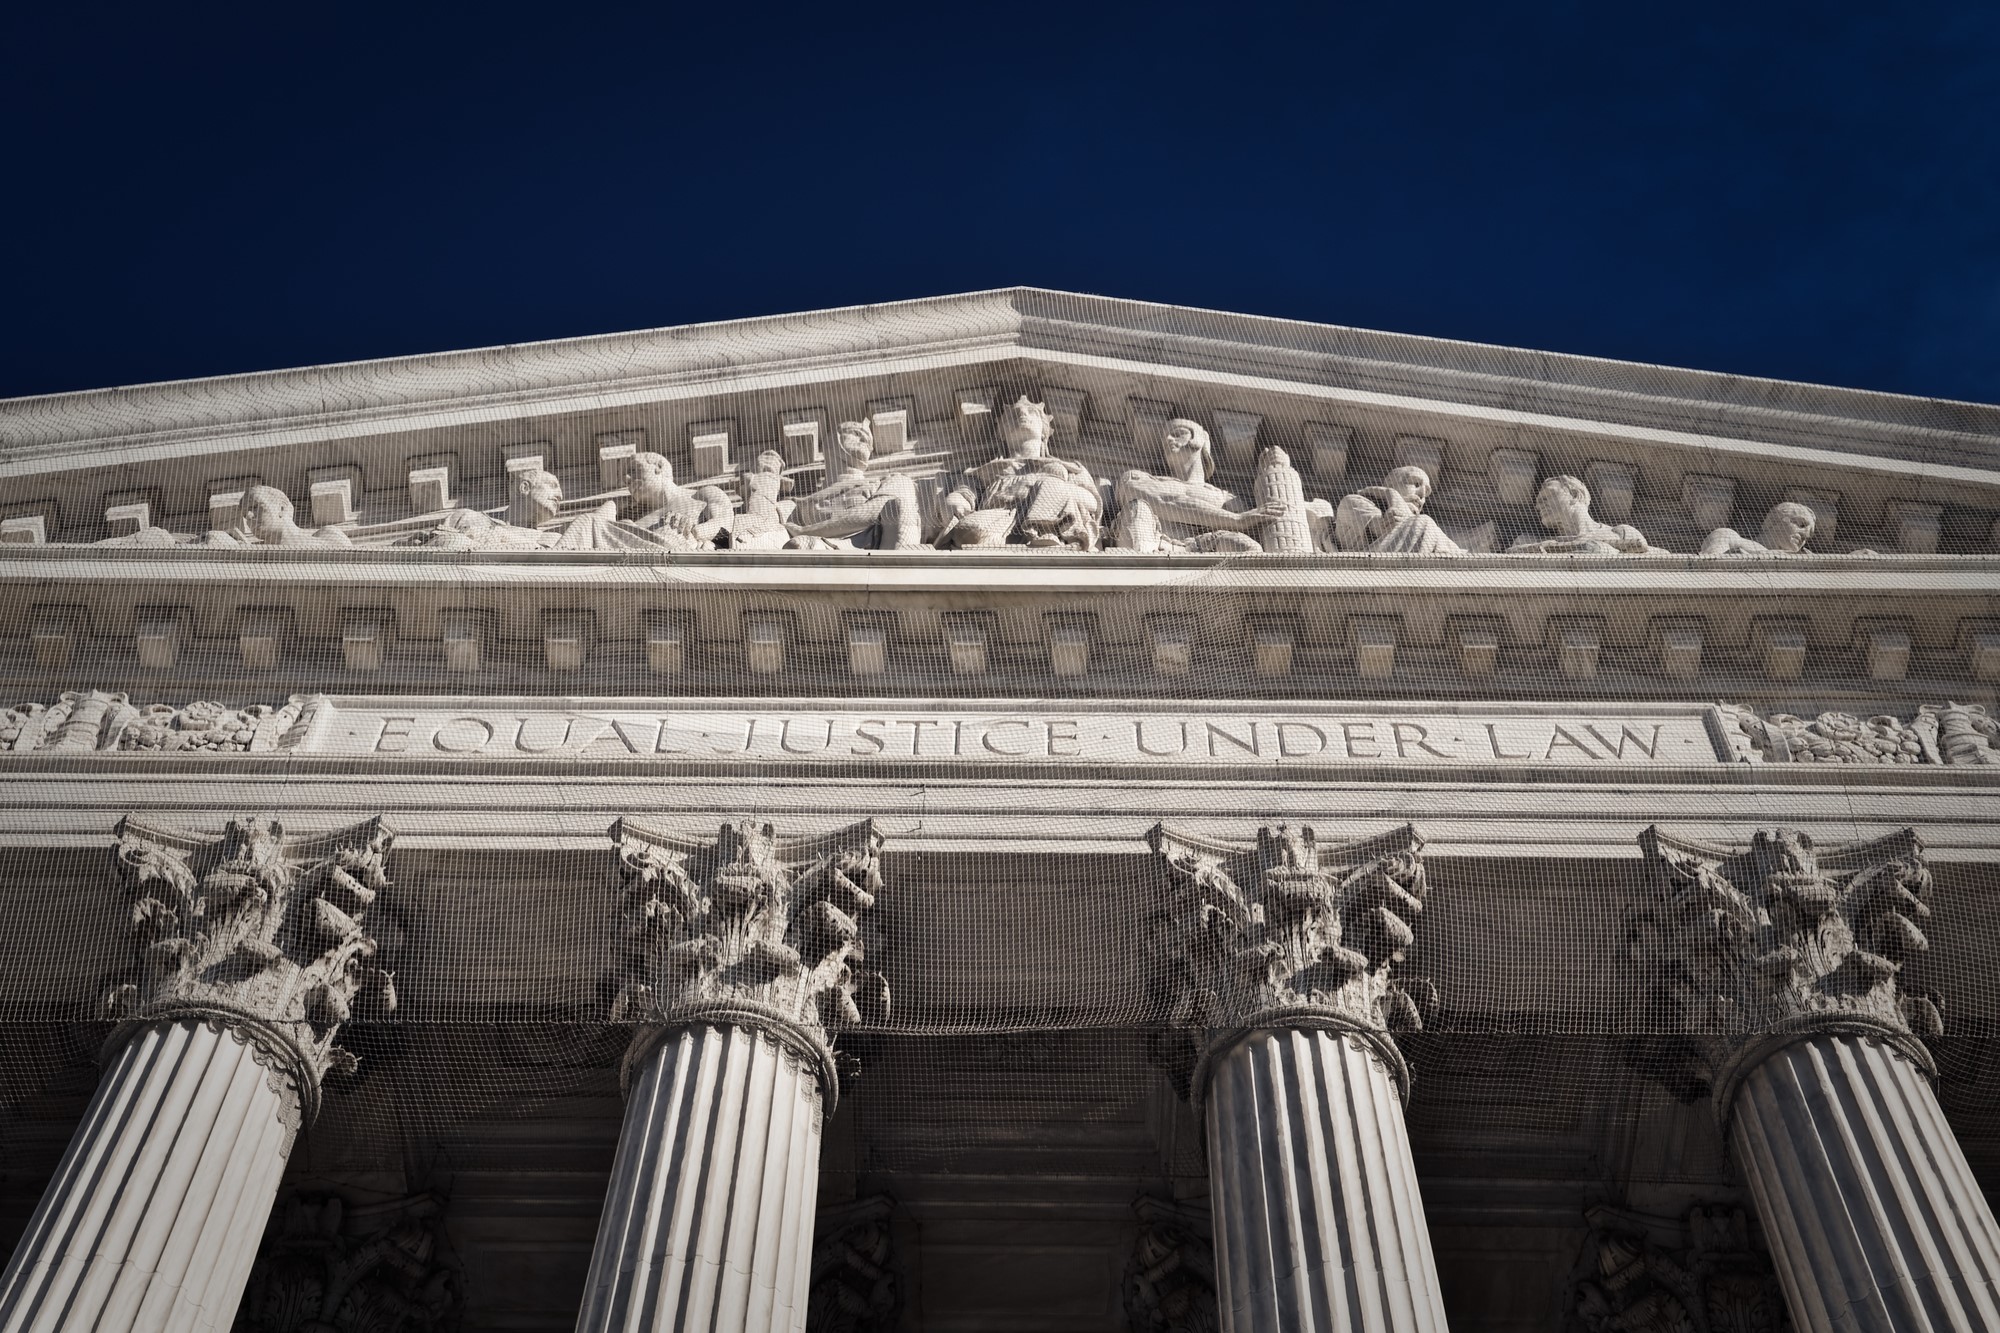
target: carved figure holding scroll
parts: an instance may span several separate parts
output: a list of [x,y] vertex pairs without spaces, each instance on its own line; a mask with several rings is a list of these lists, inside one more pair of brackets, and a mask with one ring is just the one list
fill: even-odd
[[1345,552],[1466,555],[1467,549],[1450,536],[1429,516],[1422,512],[1432,493],[1431,477],[1419,466],[1405,465],[1392,468],[1380,485],[1345,495],[1335,507],[1333,522],[1335,543]]
[[941,502],[949,524],[937,543],[941,548],[997,547],[1016,542],[1035,548],[1098,549],[1103,503],[1094,480],[1082,465],[1050,455],[1054,421],[1046,406],[1023,396],[1000,413],[998,425],[1005,447],[1003,456],[973,469]]
[[675,550],[703,550],[716,548],[719,535],[729,529],[733,511],[729,497],[716,486],[683,487],[675,483],[671,461],[656,452],[636,453],[627,464],[627,484],[632,502],[640,515],[627,525],[638,530],[660,534],[661,544]]
[[819,490],[798,500],[794,514],[786,524],[796,549],[916,549],[922,546],[922,518],[914,480],[900,473],[870,473],[874,442],[870,420],[842,422],[837,429],[835,448],[828,464],[832,479]]
[[1114,493],[1117,501],[1116,540],[1119,548],[1144,553],[1179,552],[1258,552],[1264,548],[1251,534],[1286,512],[1281,501],[1255,508],[1212,482],[1214,459],[1210,435],[1197,421],[1176,418],[1164,426],[1160,442],[1166,468],[1164,477],[1133,468],[1117,480]]
[[1800,503],[1787,501],[1774,506],[1765,515],[1758,540],[1749,539],[1731,528],[1719,528],[1709,533],[1698,553],[1703,556],[1746,554],[1803,554],[1815,529],[1816,515],[1810,507]]
[[1542,526],[1556,535],[1545,539],[1522,535],[1509,547],[1509,554],[1639,554],[1653,550],[1639,531],[1629,526],[1604,524],[1590,515],[1591,495],[1584,483],[1573,476],[1559,475],[1545,479],[1534,503]]

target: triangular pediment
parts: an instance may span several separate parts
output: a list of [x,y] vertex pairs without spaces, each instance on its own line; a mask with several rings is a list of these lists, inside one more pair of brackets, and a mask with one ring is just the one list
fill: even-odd
[[1402,463],[1424,466],[1436,485],[1429,512],[1454,532],[1492,523],[1497,546],[1538,531],[1533,495],[1545,478],[1568,474],[1591,484],[1596,518],[1639,528],[1654,548],[1693,553],[1713,527],[1734,526],[1753,536],[1771,505],[1796,499],[1821,515],[1814,551],[1990,553],[2000,512],[2000,409],[1743,378],[1025,289],[880,306],[21,400],[0,404],[0,465],[11,541],[93,542],[145,524],[193,538],[231,514],[231,498],[257,482],[282,489],[307,519],[353,532],[359,544],[402,539],[438,509],[505,510],[511,473],[534,460],[559,479],[570,508],[618,499],[629,454],[663,453],[684,482],[718,481],[727,491],[764,450],[779,450],[799,494],[812,491],[841,421],[872,417],[881,435],[874,464],[921,478],[960,473],[994,457],[994,414],[1023,394],[1051,410],[1053,452],[1086,468],[1105,488],[1126,470],[1160,471],[1159,429],[1170,416],[1199,421],[1214,440],[1217,486],[1248,498],[1263,449],[1276,444],[1290,455],[1307,495],[1331,505]]

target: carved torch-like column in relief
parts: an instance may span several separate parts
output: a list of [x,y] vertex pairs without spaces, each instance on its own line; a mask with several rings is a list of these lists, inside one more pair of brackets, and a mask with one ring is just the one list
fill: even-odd
[[1936,1068],[1921,1038],[1942,1033],[1937,1001],[1901,987],[1904,964],[1927,948],[1932,878],[1914,830],[1840,847],[1818,848],[1806,833],[1784,829],[1759,832],[1745,851],[1673,838],[1654,828],[1641,835],[1650,901],[1630,922],[1626,954],[1648,981],[1649,1064],[1665,1082],[1685,1098],[1709,1094],[1757,1207],[1794,1322],[1801,1331],[2000,1328],[2000,1232],[1929,1085]]
[[1264,827],[1251,848],[1210,842],[1159,826],[1149,835],[1163,872],[1152,938],[1153,982],[1171,1023],[1159,1051],[1205,1114],[1221,1327],[1231,1333],[1331,1329],[1425,1331],[1445,1328],[1437,1277],[1401,1110],[1409,1072],[1391,1034],[1421,1027],[1417,986],[1393,975],[1411,942],[1426,893],[1419,834],[1408,826],[1374,838],[1322,847],[1310,828]]
[[685,1326],[744,1332],[804,1328],[810,1283],[821,1122],[837,1098],[839,1069],[833,1043],[841,1030],[888,1017],[888,984],[870,960],[868,913],[881,889],[880,834],[867,822],[818,838],[780,839],[771,825],[744,820],[725,824],[713,842],[682,839],[624,819],[611,829],[624,879],[625,955],[612,1017],[639,1025],[624,1065],[628,1104],[578,1329],[651,1330]]
[[218,838],[127,819],[120,825],[114,858],[129,892],[136,965],[105,997],[106,1014],[119,1021],[106,1048],[107,1072],[0,1285],[0,1330],[52,1327],[155,1331],[227,1325],[242,1295],[294,1136],[317,1113],[324,1077],[356,1065],[334,1038],[351,1015],[384,1016],[395,1004],[394,986],[363,920],[387,882],[384,866],[393,835],[377,820],[314,839],[289,837],[276,819],[232,819]]

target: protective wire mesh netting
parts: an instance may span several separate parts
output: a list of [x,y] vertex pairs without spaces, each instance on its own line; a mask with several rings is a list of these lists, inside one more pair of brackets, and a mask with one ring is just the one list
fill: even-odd
[[[1822,848],[1938,826],[1919,926],[1928,946],[1898,953],[1904,992],[1937,996],[1942,1101],[1977,1166],[2000,1165],[1999,873],[1972,848],[1992,798],[1948,747],[1992,747],[1991,694],[1943,652],[1964,612],[1873,585],[1845,615],[1892,610],[1918,647],[1902,678],[1871,676],[1865,641],[1817,639],[1800,679],[1772,681],[1753,635],[1712,633],[1697,677],[1667,668],[1653,624],[1658,596],[1699,597],[1710,568],[1661,554],[1478,555],[1540,530],[1532,503],[1500,501],[1484,479],[1449,479],[1419,508],[1466,556],[1414,546],[1366,556],[1307,530],[1303,555],[1066,551],[1074,523],[1102,524],[1092,544],[1117,541],[1117,487],[1098,487],[1095,512],[1042,515],[1048,548],[911,552],[756,549],[687,557],[624,531],[632,506],[599,495],[595,459],[544,474],[609,514],[554,497],[524,511],[501,477],[469,481],[460,513],[491,512],[487,525],[374,516],[429,541],[324,555],[378,571],[382,585],[357,592],[317,570],[319,608],[379,604],[431,629],[364,669],[332,632],[299,635],[281,673],[244,667],[232,642],[189,637],[176,673],[147,686],[117,643],[14,676],[40,692],[117,691],[136,712],[123,740],[10,785],[11,801],[54,809],[127,803],[143,821],[218,837],[225,821],[275,811],[290,829],[318,834],[379,816],[398,836],[366,920],[398,1004],[355,1011],[340,1031],[359,1068],[336,1076],[303,1152],[330,1165],[396,1160],[494,1118],[533,1118],[586,1102],[614,1109],[631,1022],[618,1016],[633,922],[611,825],[618,818],[712,844],[722,824],[746,819],[800,840],[874,820],[883,881],[862,936],[893,997],[839,1034],[859,1066],[842,1103],[864,1169],[1198,1176],[1200,1147],[1161,1063],[1159,1035],[1185,1021],[1184,998],[1160,980],[1171,867],[1146,842],[1155,822],[1247,849],[1265,825],[1313,825],[1324,848],[1412,823],[1429,842],[1414,940],[1393,973],[1435,986],[1401,1044],[1414,1073],[1408,1117],[1422,1161],[1510,1152],[1555,1175],[1608,1176],[1632,1169],[1634,1135],[1675,1115],[1653,1039],[1674,1036],[1631,935],[1660,886],[1636,839],[1650,823],[1741,847],[1755,828],[1804,826]],[[106,993],[134,969],[133,900],[105,839],[7,848],[0,908],[0,1170],[47,1172],[95,1083]],[[250,707],[319,694],[375,727],[356,754],[247,749]],[[1792,565],[1736,566],[1733,604],[1697,607],[1716,627],[1798,608]],[[279,555],[242,549],[112,553],[132,578],[168,587],[197,559],[240,561],[246,582],[279,578]],[[1066,454],[1101,480],[1140,465],[1123,427],[1086,418]],[[1711,1127],[1649,1167],[1663,1178],[1713,1179],[1723,1167]],[[1697,549],[1704,535],[1680,509],[1646,509],[1632,512],[1655,548]],[[391,746],[388,719],[433,708],[484,720]],[[1389,471],[1391,444],[1363,435],[1334,494]],[[940,526],[956,457],[908,491]],[[1264,504],[1255,459],[1235,458],[1210,482]],[[1584,473],[1590,458],[1543,446],[1544,474]],[[738,515],[784,497],[728,478]],[[1887,544],[1856,521],[1824,555]],[[1623,559],[1648,578],[1613,586],[1590,577]],[[454,624],[477,631],[477,662],[452,657]],[[1696,747],[1660,750],[1664,716]],[[558,664],[561,634],[576,638],[581,667]],[[1536,587],[1492,581],[1533,565]],[[1563,709],[1600,725],[1561,733]]]

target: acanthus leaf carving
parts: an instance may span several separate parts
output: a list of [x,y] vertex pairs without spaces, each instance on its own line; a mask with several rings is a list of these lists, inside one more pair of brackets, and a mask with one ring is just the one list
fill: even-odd
[[897,1327],[903,1304],[902,1284],[895,1258],[891,1219],[894,1204],[887,1196],[879,1195],[821,1210],[816,1218],[805,1333],[889,1333]]
[[1213,1248],[1207,1204],[1173,1202],[1143,1195],[1133,1205],[1140,1226],[1124,1275],[1123,1289],[1126,1314],[1132,1333],[1215,1333],[1220,1327]]
[[1903,992],[1898,982],[1905,961],[1930,947],[1923,925],[1930,917],[1931,878],[1916,832],[1907,830],[1868,842],[1821,850],[1806,833],[1787,829],[1759,831],[1744,851],[1669,837],[1654,826],[1639,836],[1650,882],[1649,903],[1629,920],[1623,953],[1649,980],[1647,1028],[1661,1040],[1647,1058],[1655,1074],[1686,1099],[1708,1091],[1725,1114],[1741,1076],[1776,1045],[1822,1032],[1860,1034],[1888,1042],[1928,1070],[1932,1063],[1919,1038],[1942,1034],[1939,1003],[1931,996]]
[[382,1203],[353,1206],[337,1195],[297,1195],[280,1202],[237,1315],[233,1333],[421,1333],[451,1327],[461,1300],[457,1275],[442,1263],[441,1201],[424,1194]]
[[838,1088],[832,1038],[843,1030],[886,1021],[891,1003],[888,982],[870,948],[868,917],[882,888],[879,853],[884,839],[869,821],[820,838],[780,840],[772,825],[744,819],[724,824],[712,844],[677,838],[625,819],[611,826],[623,880],[625,943],[611,1016],[614,1021],[666,1026],[712,1019],[760,1025],[813,1063],[829,1105]]
[[1393,971],[1413,942],[1427,887],[1420,855],[1424,841],[1411,825],[1368,839],[1322,847],[1311,827],[1267,826],[1249,848],[1228,847],[1174,832],[1161,825],[1147,835],[1164,871],[1161,896],[1151,932],[1152,984],[1169,1026],[1155,1051],[1183,1091],[1198,1098],[1207,1060],[1242,1032],[1261,1026],[1315,1025],[1339,1028],[1363,1036],[1406,1087],[1408,1076],[1391,1034],[1422,1029],[1422,1012],[1436,997],[1428,982],[1398,978]]
[[1576,1286],[1575,1316],[1584,1333],[1786,1333],[1791,1327],[1781,1290],[1767,1255],[1754,1243],[1750,1219],[1743,1207],[1696,1204],[1679,1227],[1663,1219],[1600,1205],[1586,1211],[1592,1227],[1584,1258],[1591,1275]]
[[167,829],[129,817],[118,825],[114,859],[129,895],[134,965],[105,995],[104,1010],[128,1031],[150,1022],[196,1019],[235,1031],[257,1048],[298,1105],[298,1118],[310,1122],[325,1074],[355,1068],[354,1057],[335,1043],[336,1035],[359,1006],[384,1016],[396,1006],[393,976],[379,963],[377,943],[363,925],[368,908],[388,885],[385,864],[394,836],[379,818],[311,840],[288,839],[282,824],[268,816],[232,818],[218,837]]

